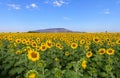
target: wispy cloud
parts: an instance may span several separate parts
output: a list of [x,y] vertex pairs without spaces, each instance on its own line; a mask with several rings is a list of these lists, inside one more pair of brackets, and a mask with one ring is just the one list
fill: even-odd
[[31,7],[28,5],[26,5],[25,8],[28,9]]
[[38,8],[38,6],[34,3],[33,2],[30,6],[33,8]]
[[48,0],[43,3],[47,4],[51,4],[56,7],[60,7],[66,4],[70,4],[65,0]]
[[71,20],[71,18],[64,16],[66,17],[63,17],[64,20]]
[[46,1],[43,3],[48,4],[49,4],[49,1]]
[[55,0],[54,2],[53,0],[53,5],[59,7],[61,7],[65,2],[62,0]]
[[104,14],[109,15],[111,13],[110,9],[106,8],[108,9],[103,9],[100,13],[100,14]]
[[110,14],[110,9],[105,9],[103,13],[106,14]]
[[8,9],[13,9],[17,10],[21,9],[20,6],[21,5],[13,4],[8,4],[6,5],[10,8]]
[[34,3],[29,4],[31,5],[26,5],[26,7],[27,9],[32,8],[38,8],[38,5]]

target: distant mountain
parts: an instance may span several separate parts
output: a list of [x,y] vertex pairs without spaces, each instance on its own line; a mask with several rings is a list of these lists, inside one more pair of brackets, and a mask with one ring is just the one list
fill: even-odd
[[63,28],[51,28],[47,29],[43,29],[31,31],[28,32],[73,32],[73,31]]

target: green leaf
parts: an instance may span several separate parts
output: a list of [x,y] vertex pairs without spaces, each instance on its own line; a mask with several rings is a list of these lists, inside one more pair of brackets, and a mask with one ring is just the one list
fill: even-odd
[[106,77],[108,76],[107,73],[103,72],[100,73],[101,77],[107,78]]
[[116,78],[112,72],[111,71],[110,76],[112,78]]
[[9,75],[12,76],[16,74],[17,72],[16,73],[16,68],[14,68],[9,71]]
[[22,64],[23,62],[24,61],[19,61],[15,63],[14,66],[18,66]]
[[15,73],[19,74],[23,72],[24,70],[25,72],[24,68],[20,67],[15,67],[17,68],[13,68],[9,71],[9,75],[12,75],[10,76],[17,74]]
[[66,71],[65,76],[65,78],[77,78],[77,73],[74,71],[68,70],[70,71]]
[[24,70],[24,68],[22,67],[17,67],[16,70],[17,74],[19,74],[23,72]]
[[4,69],[7,70],[12,67],[10,64],[4,64]]
[[1,72],[1,75],[6,75],[7,73],[7,71],[5,70]]
[[87,74],[86,74],[82,77],[80,78],[93,78],[91,77]]

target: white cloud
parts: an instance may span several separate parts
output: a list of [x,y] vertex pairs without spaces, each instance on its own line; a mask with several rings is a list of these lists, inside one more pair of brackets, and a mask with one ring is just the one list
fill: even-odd
[[19,10],[20,9],[20,5],[14,4],[7,4],[7,5],[10,9],[14,9]]
[[110,9],[105,9],[103,13],[106,14],[110,14]]
[[64,20],[71,20],[71,18],[67,17],[63,17]]
[[33,8],[37,8],[38,6],[34,3],[33,2],[30,6]]
[[43,3],[48,4],[52,4],[53,6],[60,7],[66,4],[70,4],[65,0],[47,0]]
[[62,4],[66,3],[62,0],[58,1]]
[[25,9],[34,8],[38,8],[38,5],[34,3],[32,3],[29,5],[24,6],[27,8]]
[[27,5],[25,6],[27,9],[31,7]]
[[53,0],[53,5],[59,7],[61,7],[65,2],[62,0],[55,0],[54,2]]
[[100,13],[100,14],[104,14],[109,15],[111,13],[110,9],[103,9]]

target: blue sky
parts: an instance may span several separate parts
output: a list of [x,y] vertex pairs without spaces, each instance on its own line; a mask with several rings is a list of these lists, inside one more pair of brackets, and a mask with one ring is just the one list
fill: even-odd
[[107,30],[108,31],[112,32],[116,32],[120,31],[120,0],[0,0],[0,32],[23,32],[31,30],[45,29],[48,28],[66,28],[75,31],[96,32],[103,32]]

